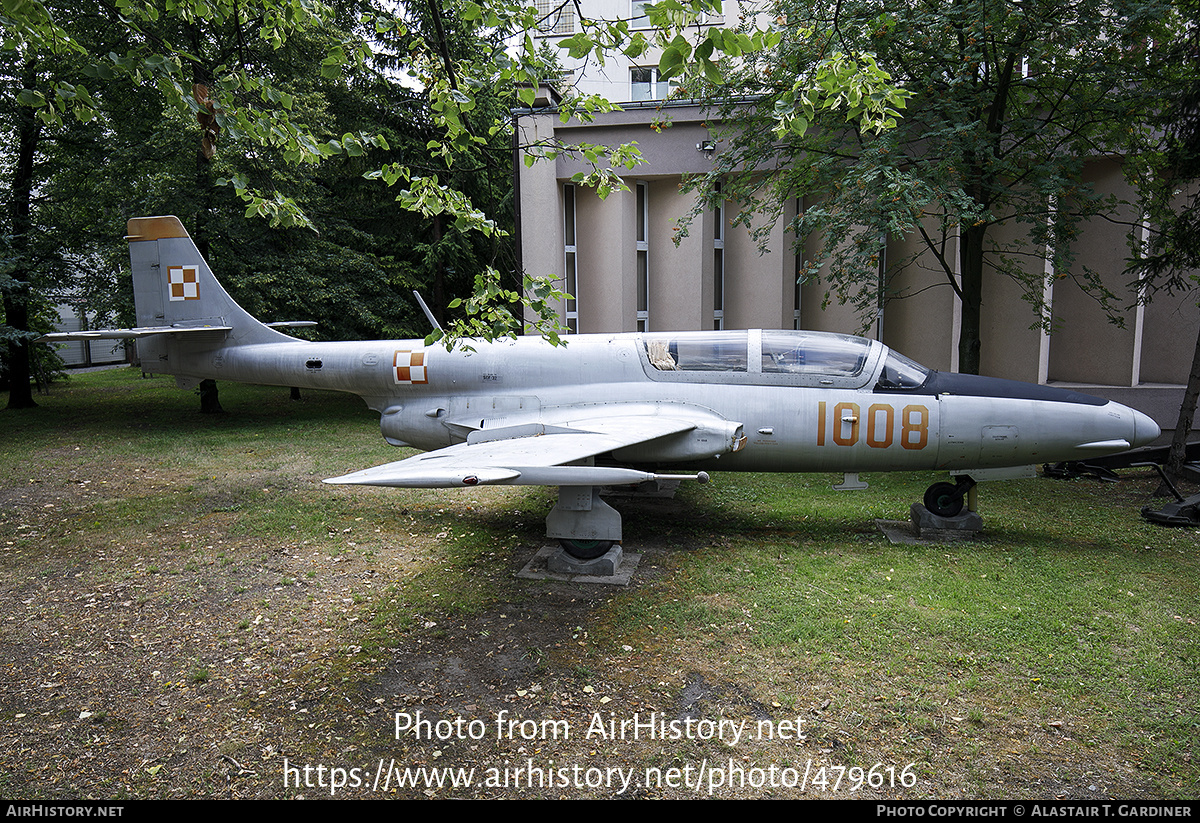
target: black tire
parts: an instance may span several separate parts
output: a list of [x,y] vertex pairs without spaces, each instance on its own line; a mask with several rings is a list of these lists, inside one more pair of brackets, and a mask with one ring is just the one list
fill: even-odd
[[923,501],[927,510],[936,516],[950,518],[959,515],[964,507],[963,495],[956,484],[941,482],[930,486],[925,493]]
[[599,558],[609,551],[614,544],[613,540],[584,540],[559,538],[560,545],[567,553],[576,559],[587,560]]

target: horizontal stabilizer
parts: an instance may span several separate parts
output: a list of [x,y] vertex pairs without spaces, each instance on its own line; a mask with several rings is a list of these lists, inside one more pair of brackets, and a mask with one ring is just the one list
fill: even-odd
[[140,327],[120,329],[107,329],[52,333],[38,338],[38,342],[59,342],[113,339],[134,339],[166,334],[208,332],[227,332],[233,329],[229,326],[211,326],[168,326]]

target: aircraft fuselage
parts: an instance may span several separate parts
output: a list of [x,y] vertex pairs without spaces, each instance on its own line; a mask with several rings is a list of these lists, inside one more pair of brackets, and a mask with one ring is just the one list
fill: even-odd
[[[574,420],[607,415],[686,414],[697,419],[697,430],[613,452],[613,461],[634,466],[736,471],[876,471],[989,468],[1085,458],[1142,442],[1158,428],[1147,417],[1127,407],[1059,389],[974,377],[966,388],[958,375],[941,375],[946,391],[935,392],[938,386],[883,389],[879,383],[888,349],[874,341],[861,341],[861,369],[855,374],[763,369],[762,331],[711,333],[578,335],[556,348],[537,337],[478,344],[450,351],[415,340],[361,342],[233,344],[202,352],[180,348],[169,355],[172,374],[353,392],[381,413],[381,428],[388,441],[430,451],[466,441],[469,435],[497,426],[546,425],[570,427]],[[652,365],[646,341],[665,338],[720,343],[744,354],[695,370],[661,370]]]

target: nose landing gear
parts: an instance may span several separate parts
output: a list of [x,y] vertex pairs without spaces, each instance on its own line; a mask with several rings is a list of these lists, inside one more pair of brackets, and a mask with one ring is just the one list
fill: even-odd
[[964,475],[959,477],[956,483],[941,482],[933,484],[926,490],[923,500],[925,508],[931,513],[940,517],[953,518],[961,514],[965,506],[966,495],[977,483],[971,478]]

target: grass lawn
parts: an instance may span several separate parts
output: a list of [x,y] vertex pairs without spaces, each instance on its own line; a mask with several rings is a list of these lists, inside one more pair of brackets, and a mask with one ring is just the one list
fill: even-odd
[[[517,579],[514,574],[540,546],[553,489],[492,487],[467,490],[403,490],[324,486],[320,479],[407,456],[381,441],[375,416],[356,397],[308,391],[295,403],[284,389],[221,384],[222,416],[200,415],[198,397],[129,369],[75,375],[27,411],[0,411],[0,720],[0,796],[39,799],[153,797],[576,797],[1197,798],[1200,701],[1198,530],[1155,527],[1137,516],[1158,482],[1153,473],[1125,472],[1121,482],[1028,480],[980,485],[985,533],[975,542],[899,547],[882,538],[874,519],[902,519],[936,474],[869,475],[866,492],[834,492],[834,476],[717,474],[708,486],[685,485],[676,499],[614,502],[625,518],[626,551],[643,555],[633,586],[626,589]],[[420,713],[429,726],[396,733]]]

